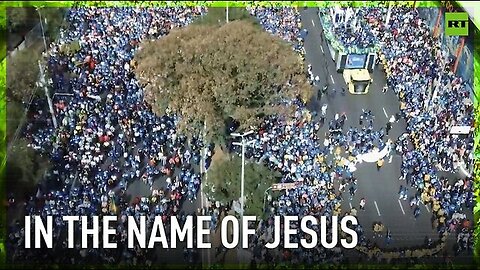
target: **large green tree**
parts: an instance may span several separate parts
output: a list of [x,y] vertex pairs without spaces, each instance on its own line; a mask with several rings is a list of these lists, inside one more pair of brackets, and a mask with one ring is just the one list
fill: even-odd
[[17,32],[19,31],[24,32],[28,32],[33,26],[39,22],[39,18],[34,7],[11,7],[7,9],[7,25],[10,32]]
[[[28,146],[28,140],[23,138],[22,131],[24,127],[26,118],[26,114],[25,110],[28,106],[32,98],[42,93],[36,84],[39,79],[39,75],[38,60],[43,61],[40,50],[31,47],[19,50],[7,57],[6,62],[6,94],[5,92],[7,114],[6,125],[6,159],[6,188],[8,192],[12,192],[17,195],[23,195],[24,192],[32,190],[50,166],[47,159],[41,156]],[[13,8],[8,10],[8,18],[11,25],[9,31],[15,31],[20,30],[23,26],[28,31],[30,26],[34,25],[39,22],[38,12],[33,8]],[[39,11],[45,11],[46,17],[54,17],[58,9],[42,9]]]
[[6,187],[8,192],[20,196],[27,192],[33,191],[34,187],[42,178],[45,172],[49,169],[50,165],[47,159],[36,153],[32,148],[28,146],[28,142],[25,138],[20,138],[14,141],[13,141],[7,146],[6,171],[6,176],[7,182]]
[[[208,177],[204,182],[203,190],[209,198],[222,203],[227,203],[239,199],[241,195],[241,168],[242,162],[241,158],[236,155],[231,157],[226,156],[223,158],[214,162],[208,172]],[[261,216],[263,212],[263,203],[265,192],[273,183],[278,183],[281,176],[279,172],[273,172],[263,165],[246,160],[245,169],[245,188],[244,193],[245,197],[245,215],[252,215]]]
[[7,100],[11,101],[28,103],[32,95],[36,95],[38,88],[36,84],[39,78],[39,72],[38,61],[41,56],[40,52],[28,49],[27,49],[17,51],[14,55],[7,58],[7,93]]
[[7,9],[7,26],[9,32],[16,33],[24,35],[40,22],[40,17],[45,21],[42,21],[46,37],[47,37],[51,40],[55,40],[57,38],[60,28],[66,25],[64,18],[67,8],[49,7],[43,7],[43,5],[34,2],[29,5],[31,6],[15,7],[11,7]]
[[39,9],[39,11],[43,19],[44,17],[47,23],[45,27],[46,34],[52,41],[57,39],[61,28],[67,26],[68,24],[64,19],[67,9],[65,8],[47,7],[49,8],[43,8]]
[[26,115],[25,108],[22,104],[11,100],[7,102],[7,113],[8,115],[6,123],[7,128],[6,141],[6,177],[7,181],[6,188],[9,193],[13,193],[17,196],[21,196],[26,192],[31,192],[35,186],[42,178],[45,172],[51,167],[47,157],[37,154],[34,149],[29,146],[29,142],[22,134],[22,130],[25,125]]
[[145,88],[145,99],[157,114],[164,114],[167,108],[181,117],[179,129],[187,135],[202,134],[205,125],[207,139],[222,139],[225,135],[225,123],[230,116],[240,123],[243,130],[256,125],[267,115],[275,114],[289,116],[295,109],[284,102],[299,97],[304,101],[309,101],[313,91],[306,78],[302,60],[291,48],[289,44],[257,27],[250,21],[239,20],[218,26],[206,25],[191,25],[187,27],[173,30],[166,36],[161,39],[145,42],[135,57],[137,64],[135,71],[138,79]]
[[7,109],[6,132],[6,140],[7,144],[11,142],[15,137],[19,137],[18,135],[20,130],[23,126],[25,122],[26,117],[26,113],[25,109],[23,105],[17,102],[13,101],[9,101],[6,105]]

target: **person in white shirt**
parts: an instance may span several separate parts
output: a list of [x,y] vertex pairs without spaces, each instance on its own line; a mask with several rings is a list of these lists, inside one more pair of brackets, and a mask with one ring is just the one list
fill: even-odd
[[365,206],[366,202],[365,198],[362,198],[360,201],[359,206],[360,204],[360,209],[363,210],[365,210]]

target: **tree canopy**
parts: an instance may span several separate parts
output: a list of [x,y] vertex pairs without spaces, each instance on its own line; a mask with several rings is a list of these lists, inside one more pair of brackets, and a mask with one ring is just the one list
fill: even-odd
[[[208,177],[205,181],[203,190],[208,197],[222,203],[228,203],[234,200],[239,200],[241,193],[241,168],[242,162],[241,158],[235,155],[231,157],[227,156],[213,163],[208,172]],[[245,184],[244,188],[245,200],[245,215],[252,215],[261,216],[263,212],[263,203],[265,191],[274,183],[278,183],[281,176],[278,172],[271,172],[266,166],[245,160]]]
[[28,141],[23,138],[19,138],[10,145],[8,146],[7,161],[7,185],[9,192],[25,190],[30,189],[36,185],[50,166],[47,159],[37,154],[32,148],[28,146]]
[[287,116],[294,112],[294,108],[285,102],[299,97],[304,101],[309,100],[313,91],[307,80],[302,60],[291,48],[289,44],[255,26],[252,22],[240,20],[218,26],[206,25],[192,25],[171,31],[168,35],[157,40],[144,42],[135,57],[137,64],[135,71],[137,77],[145,90],[145,100],[151,105],[154,112],[162,116],[168,108],[180,117],[179,130],[187,135],[202,134],[205,123],[207,139],[220,139],[225,137],[225,123],[230,116],[239,122],[241,130],[258,125],[264,116],[274,114]]
[[66,8],[54,7],[44,7],[31,2],[30,6],[16,7],[11,7],[7,9],[7,24],[8,32],[20,34],[22,36],[26,34],[34,28],[34,26],[40,23],[40,18],[42,18],[43,25],[45,33],[45,36],[51,40],[56,40],[60,31],[60,28],[68,25],[64,19],[64,16],[67,10]]
[[7,90],[6,95],[8,100],[19,102],[28,102],[37,89],[36,83],[39,78],[39,72],[38,61],[41,57],[41,53],[37,51],[28,49],[18,51],[12,56],[7,59],[7,86]]
[[37,15],[34,7],[16,7],[12,8],[7,8],[7,22],[8,28],[10,32],[23,31],[27,31],[35,25],[39,20],[38,13]]
[[67,10],[66,8],[61,8],[47,7],[49,8],[44,8],[40,9],[41,14],[42,18],[46,19],[47,23],[45,26],[46,30],[46,34],[50,39],[51,40],[55,40],[57,39],[59,34],[62,27],[66,27],[68,24],[64,19],[65,14]]

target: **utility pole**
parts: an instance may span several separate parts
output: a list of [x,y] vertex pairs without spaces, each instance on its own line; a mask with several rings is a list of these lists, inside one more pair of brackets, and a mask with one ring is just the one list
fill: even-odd
[[242,134],[236,133],[232,133],[231,136],[236,137],[241,137],[241,142],[233,142],[233,145],[237,145],[242,147],[242,158],[241,179],[241,196],[240,200],[241,204],[241,215],[243,218],[244,206],[244,175],[245,155],[245,147],[253,143],[254,142],[253,140],[246,142],[245,137],[254,133],[254,131],[249,131],[247,132]]
[[390,0],[389,2],[388,10],[387,12],[385,21],[385,25],[388,29],[388,24],[391,16],[392,4]]
[[228,1],[226,1],[226,23],[230,22],[229,21],[229,14]]
[[49,93],[45,78],[43,67],[40,60],[38,61],[40,76],[40,86],[44,88],[45,94],[47,98],[48,103],[50,112],[52,116],[52,121],[55,129],[57,129],[57,122],[53,108],[53,104],[50,96]]
[[[40,60],[38,61],[40,76],[40,86],[44,88],[45,94],[47,98],[48,103],[51,115],[52,115],[52,120],[55,130],[57,127],[57,123],[55,115],[51,98],[49,94],[48,88],[46,82],[43,67]],[[42,18],[40,11],[40,10],[37,6],[36,11],[38,12],[42,34],[44,46],[45,54],[47,51],[47,45],[46,41],[44,28]]]
[[[208,171],[206,167],[206,161],[207,149],[206,145],[204,145],[202,151],[201,150],[200,171],[202,176],[206,177],[204,178],[205,182],[208,182]],[[208,266],[212,265],[211,264],[211,258],[210,249],[202,251],[202,264],[208,261]],[[200,186],[201,202],[202,211],[204,208],[204,201],[205,203],[205,207],[209,208],[208,207],[208,199],[204,194],[203,188],[203,184],[202,183]],[[202,139],[203,143],[205,144],[206,140],[207,124],[205,119],[204,121]],[[208,240],[206,241],[210,242],[210,234],[207,235]],[[205,257],[206,255],[207,259],[206,261]],[[202,182],[203,183],[203,179]]]
[[[242,147],[242,157],[241,178],[241,194],[240,198],[241,210],[240,217],[241,215],[240,224],[240,232],[242,232],[244,211],[244,203],[245,199],[244,192],[244,181],[245,159],[245,147],[250,145],[254,143],[254,140],[248,141],[246,141],[245,137],[254,133],[254,131],[249,131],[242,134],[238,133],[232,133],[231,136],[234,137],[241,137],[241,142],[233,142],[233,145],[237,145]],[[240,249],[236,251],[238,251],[242,250],[243,241],[242,233],[240,236],[240,243],[239,245]],[[239,257],[240,253],[241,252],[237,252],[237,257]]]
[[41,27],[43,40],[45,51],[46,53],[47,51],[47,45],[46,41],[44,28],[42,19],[41,15],[40,10],[39,8],[36,8],[37,13],[38,11],[40,21],[40,25]]
[[266,198],[268,194],[268,191],[272,189],[272,186],[270,186],[270,187],[266,189],[264,193],[263,207],[263,211],[265,214],[266,208]]

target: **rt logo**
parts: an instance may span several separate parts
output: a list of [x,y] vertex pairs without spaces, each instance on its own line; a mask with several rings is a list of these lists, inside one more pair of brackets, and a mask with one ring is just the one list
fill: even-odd
[[445,34],[449,36],[468,36],[469,34],[468,25],[469,27],[468,17],[468,13],[464,12],[448,12],[450,13],[445,13]]

